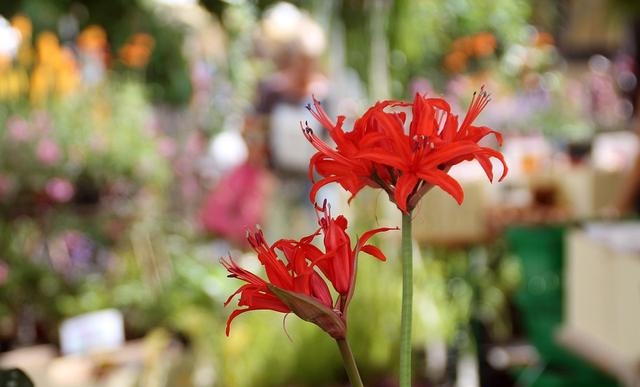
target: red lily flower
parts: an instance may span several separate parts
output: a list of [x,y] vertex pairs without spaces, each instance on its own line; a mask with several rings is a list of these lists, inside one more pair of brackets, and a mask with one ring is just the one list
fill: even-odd
[[[347,221],[342,215],[335,219],[330,217],[327,204],[323,208],[324,215],[320,220],[321,227],[314,233],[299,240],[280,239],[270,246],[266,243],[262,231],[248,234],[248,240],[265,269],[267,281],[238,266],[230,256],[227,260],[221,258],[221,263],[230,272],[229,277],[239,279],[246,282],[227,299],[224,305],[228,305],[236,295],[240,295],[238,306],[243,307],[233,311],[227,321],[226,334],[229,334],[231,322],[240,314],[253,310],[271,310],[283,313],[294,313],[303,319],[314,323],[337,339],[344,338],[346,333],[346,308],[353,293],[355,281],[355,262],[358,252],[364,251],[382,260],[386,259],[381,251],[374,246],[364,244],[372,235],[390,228],[381,228],[368,231],[360,237],[355,248],[351,248],[350,239],[346,233]],[[322,231],[324,235],[324,252],[311,243]],[[338,293],[335,303],[326,281],[320,274],[326,277]],[[286,262],[279,258],[279,254],[285,258]]]
[[313,182],[313,173],[314,169],[321,175],[325,177],[312,186],[311,197],[314,198],[321,187],[332,182],[337,182],[352,194],[351,200],[359,190],[368,185],[373,186],[378,186],[371,178],[375,166],[368,160],[355,158],[360,148],[360,144],[366,128],[356,123],[352,132],[345,132],[342,128],[345,118],[344,116],[338,116],[336,123],[334,124],[323,109],[319,102],[314,98],[314,110],[311,106],[307,107],[316,120],[327,129],[336,146],[335,150],[315,135],[309,126],[303,127],[303,133],[311,144],[319,151],[310,159],[309,177]]
[[323,242],[326,254],[313,261],[320,270],[329,280],[339,295],[338,306],[344,313],[353,293],[355,287],[356,271],[356,258],[360,252],[364,252],[382,261],[386,261],[385,255],[376,246],[366,243],[372,236],[378,233],[398,229],[397,227],[391,228],[386,227],[373,229],[366,232],[357,240],[356,244],[352,249],[350,238],[346,231],[348,224],[347,219],[341,215],[336,218],[331,218],[329,207],[325,201],[322,208],[323,215],[319,221],[324,238]]
[[[336,144],[336,149],[332,149],[309,130],[305,130],[305,135],[318,151],[313,157],[310,164],[310,176],[314,171],[322,177],[314,183],[310,198],[314,202],[317,190],[328,183],[337,182],[354,196],[366,185],[384,189],[400,210],[407,213],[415,207],[422,196],[434,186],[438,186],[453,196],[461,204],[464,194],[458,182],[447,173],[451,167],[465,160],[478,160],[489,179],[493,180],[492,156],[503,164],[503,172],[499,180],[505,177],[508,169],[501,153],[491,148],[482,146],[477,143],[487,135],[494,134],[501,145],[501,135],[487,127],[471,125],[489,101],[489,95],[482,89],[479,95],[475,94],[462,124],[458,127],[458,117],[451,112],[450,106],[444,99],[430,98],[417,94],[413,103],[398,101],[385,101],[375,104],[355,123],[353,131],[346,133],[341,129],[344,118],[340,117],[336,125],[332,124],[317,101],[312,114],[329,130],[329,134]],[[402,109],[411,106],[411,120],[408,130],[404,130],[407,116]]]

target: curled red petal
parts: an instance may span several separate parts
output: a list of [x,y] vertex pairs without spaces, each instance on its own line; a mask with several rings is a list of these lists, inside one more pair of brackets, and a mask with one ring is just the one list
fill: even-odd
[[380,260],[381,261],[386,261],[386,257],[382,251],[377,247],[373,245],[366,245],[361,248],[361,251],[366,253]]
[[462,188],[458,182],[453,178],[446,173],[440,170],[431,170],[419,174],[420,177],[427,182],[432,184],[438,186],[448,193],[456,200],[458,204],[462,204],[464,197],[464,192]]

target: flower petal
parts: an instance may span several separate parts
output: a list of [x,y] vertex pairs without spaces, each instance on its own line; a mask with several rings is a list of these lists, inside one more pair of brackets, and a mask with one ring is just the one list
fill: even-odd
[[438,170],[431,170],[423,173],[419,173],[419,176],[425,181],[438,186],[448,193],[460,204],[464,201],[464,193],[462,188],[458,182],[446,173],[442,171]]

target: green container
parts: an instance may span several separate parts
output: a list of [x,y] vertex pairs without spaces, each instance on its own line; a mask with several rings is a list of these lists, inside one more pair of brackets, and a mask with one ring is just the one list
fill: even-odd
[[505,234],[510,252],[518,257],[522,272],[522,283],[515,296],[516,303],[525,309],[538,309],[552,313],[562,313],[562,284],[565,226],[514,226],[507,229]]
[[563,319],[563,297],[564,243],[566,228],[561,225],[539,225],[535,226],[514,226],[507,229],[505,235],[510,253],[518,256],[522,274],[522,282],[514,298],[522,318],[522,322],[528,338],[535,347],[541,358],[540,367],[521,370],[518,376],[520,384],[524,386],[543,387],[608,387],[619,386],[616,382],[556,343],[555,338],[556,331],[561,327]]
[[537,387],[618,387],[616,382],[602,374],[593,372],[589,370],[583,370],[577,373],[574,369],[559,368],[551,364],[542,364],[537,367],[522,369],[515,373],[516,383],[517,386]]

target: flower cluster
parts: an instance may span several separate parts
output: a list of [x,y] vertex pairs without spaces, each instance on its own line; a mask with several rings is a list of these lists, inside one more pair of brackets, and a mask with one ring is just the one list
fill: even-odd
[[[416,93],[413,103],[390,100],[378,102],[356,121],[352,131],[346,132],[343,128],[345,117],[340,115],[335,123],[330,119],[317,100],[309,108],[312,114],[328,131],[336,145],[335,150],[306,127],[303,133],[318,151],[311,160],[308,174],[312,180],[315,172],[322,177],[314,183],[311,193],[312,203],[320,187],[336,181],[354,197],[365,186],[383,189],[402,212],[408,213],[415,207],[422,196],[434,186],[438,186],[453,196],[459,204],[463,202],[464,194],[460,184],[447,173],[451,167],[465,160],[477,160],[489,179],[493,180],[493,165],[490,159],[495,158],[501,162],[503,169],[500,181],[505,177],[508,169],[501,153],[494,149],[480,145],[479,141],[492,133],[501,144],[502,138],[500,134],[484,126],[474,126],[473,122],[490,100],[483,88],[479,94],[475,94],[466,115],[460,125],[457,116],[453,114],[450,106],[444,99],[430,98]],[[412,118],[408,124],[407,119],[408,113]]]
[[[347,308],[353,294],[356,270],[356,258],[361,251],[369,254],[383,261],[387,259],[378,248],[366,242],[377,233],[391,230],[391,228],[379,228],[368,231],[361,236],[353,247],[346,231],[348,223],[344,216],[332,217],[325,202],[319,217],[319,227],[314,233],[297,240],[281,239],[270,245],[266,241],[261,230],[248,234],[248,240],[265,270],[267,281],[242,268],[231,258],[220,260],[229,272],[229,277],[240,279],[246,283],[230,296],[225,306],[239,293],[239,306],[244,307],[234,310],[228,318],[226,332],[228,336],[232,320],[240,314],[253,310],[271,310],[283,313],[294,313],[304,320],[314,323],[336,339],[344,339],[346,332],[346,320]],[[316,246],[313,241],[322,234],[324,250]],[[328,283],[330,283],[337,294],[334,300]]]
[[498,44],[496,37],[491,32],[481,32],[471,35],[463,36],[457,39],[452,42],[450,51],[446,54],[443,60],[444,68],[450,73],[460,73],[465,71],[473,63],[484,58],[490,57],[494,54]]
[[[461,124],[447,102],[440,98],[431,98],[418,94],[412,103],[392,100],[378,102],[356,121],[351,131],[344,131],[345,116],[339,116],[334,124],[317,100],[308,108],[313,116],[327,129],[336,147],[331,146],[321,139],[307,126],[303,126],[302,132],[317,151],[310,159],[309,176],[313,183],[309,199],[323,216],[319,220],[320,226],[316,232],[297,241],[281,239],[269,247],[260,231],[249,235],[249,241],[266,271],[267,281],[240,267],[231,258],[221,261],[232,277],[247,282],[226,300],[225,306],[240,293],[239,308],[232,312],[227,323],[227,335],[232,320],[240,314],[253,310],[267,309],[283,313],[294,313],[304,320],[314,323],[336,339],[349,379],[354,387],[364,387],[346,339],[347,308],[355,287],[357,253],[363,251],[385,261],[385,256],[379,249],[366,243],[373,234],[391,229],[379,228],[366,232],[353,247],[346,232],[347,220],[342,216],[331,218],[325,201],[321,208],[315,201],[319,189],[330,183],[338,183],[354,197],[366,186],[384,190],[402,213],[402,240],[401,257],[403,277],[399,364],[399,384],[403,387],[411,386],[412,264],[411,213],[422,197],[432,188],[437,186],[449,193],[460,204],[465,197],[460,183],[448,174],[451,167],[464,161],[477,160],[489,179],[493,180],[493,158],[502,163],[502,181],[508,170],[501,152],[478,143],[491,133],[501,143],[501,135],[488,127],[472,125],[474,121],[490,100],[483,88],[479,94],[475,94]],[[313,240],[322,233],[324,252],[314,245]],[[338,298],[333,298],[327,282],[332,285]]]
[[[103,27],[96,25],[89,25],[80,32],[73,44],[61,42],[57,35],[49,31],[43,31],[34,36],[31,20],[24,15],[18,14],[11,18],[10,24],[0,16],[0,27],[5,23],[15,41],[10,43],[16,48],[8,52],[0,51],[0,101],[11,103],[19,103],[27,101],[33,106],[44,106],[56,99],[73,95],[81,91],[83,85],[94,85],[106,79],[111,60],[109,56],[109,39]],[[143,69],[147,65],[154,48],[155,41],[151,35],[144,33],[135,33],[129,37],[127,41],[119,50],[119,62],[128,68]]]

